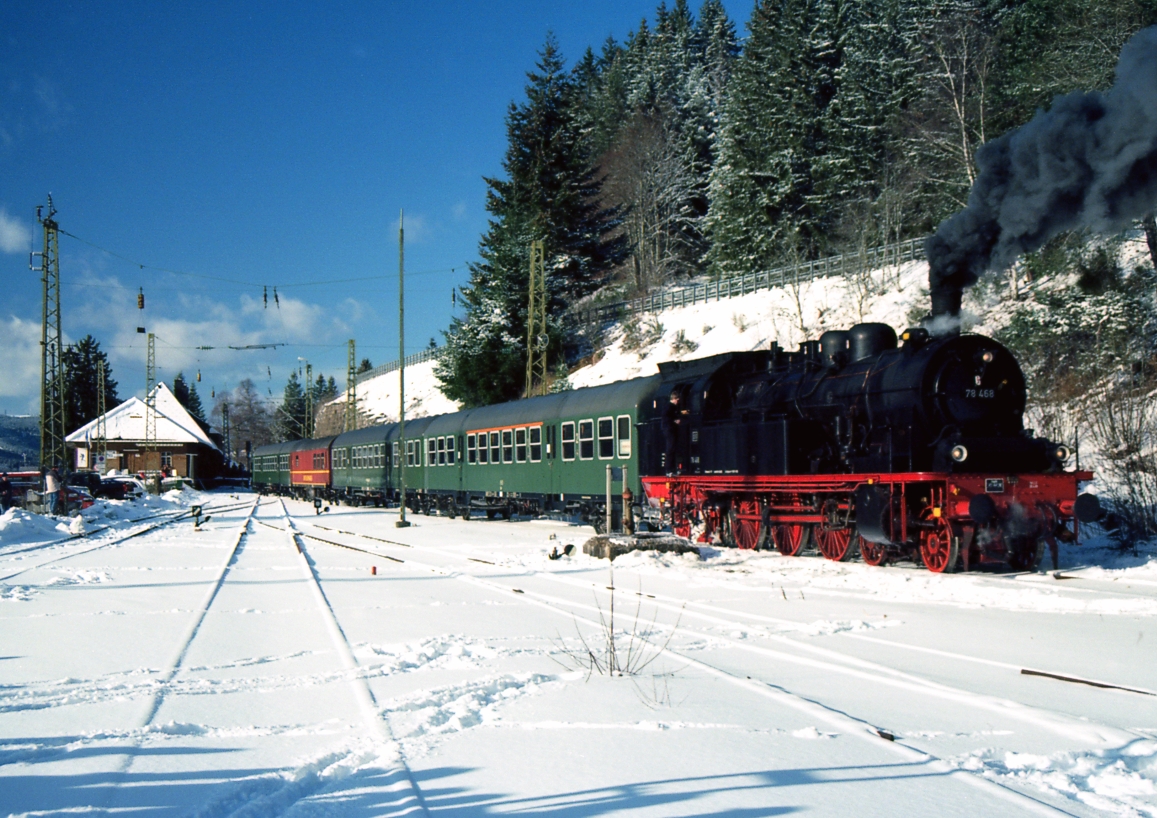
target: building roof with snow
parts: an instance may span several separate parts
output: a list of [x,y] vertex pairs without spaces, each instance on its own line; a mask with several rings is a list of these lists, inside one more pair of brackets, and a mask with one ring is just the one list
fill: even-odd
[[[216,449],[218,448],[163,382],[157,385],[154,391],[156,399],[156,440],[158,444],[169,443],[181,443],[200,444]],[[146,441],[146,405],[143,400],[133,397],[104,414],[105,436],[108,441]],[[66,442],[75,445],[87,445],[97,433],[97,418],[66,436]]]

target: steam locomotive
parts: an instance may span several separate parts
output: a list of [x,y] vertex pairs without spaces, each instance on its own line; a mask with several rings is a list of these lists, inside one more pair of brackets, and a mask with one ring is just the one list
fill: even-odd
[[[1046,546],[1077,537],[1078,522],[1098,518],[1097,497],[1077,493],[1091,472],[1065,468],[1072,452],[1024,429],[1025,379],[1013,355],[995,340],[975,335],[932,336],[925,328],[908,329],[901,338],[887,325],[864,323],[845,331],[831,331],[791,352],[778,348],[661,364],[659,375],[411,421],[403,432],[395,423],[319,440],[276,444],[254,450],[254,484],[261,489],[355,503],[402,502],[419,511],[464,517],[561,512],[580,515],[600,527],[604,518],[669,527],[682,536],[742,548],[776,548],[785,555],[798,556],[811,546],[831,561],[859,557],[871,565],[912,558],[936,573],[1000,562],[1020,571],[1037,567]],[[612,471],[622,480],[622,494],[607,491]]]

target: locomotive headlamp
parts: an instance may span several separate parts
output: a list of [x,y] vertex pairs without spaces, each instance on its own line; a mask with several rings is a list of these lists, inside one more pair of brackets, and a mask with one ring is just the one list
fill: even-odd
[[981,356],[981,360],[985,363],[991,363],[994,359],[994,353],[990,350],[986,350]]
[[1068,446],[1058,445],[1052,454],[1058,463],[1063,463],[1068,460],[1071,455],[1071,451]]
[[953,460],[958,463],[962,463],[967,460],[969,452],[965,446],[961,445],[957,445],[951,449],[950,455]]

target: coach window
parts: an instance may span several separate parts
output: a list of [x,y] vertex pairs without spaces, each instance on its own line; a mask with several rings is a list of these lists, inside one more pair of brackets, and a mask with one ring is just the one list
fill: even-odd
[[446,437],[439,437],[437,440],[438,456],[437,463],[440,467],[446,465]]
[[478,436],[478,462],[481,464],[488,464],[489,460],[488,454],[487,433],[480,433]]
[[427,450],[427,460],[426,465],[429,467],[434,467],[437,463],[437,440],[434,438],[428,438],[426,446]]
[[491,463],[496,464],[500,463],[501,459],[499,443],[499,434],[497,431],[489,432],[490,456]]
[[375,468],[382,468],[384,465],[384,444],[378,444],[374,447],[376,452],[375,459]]
[[467,464],[475,464],[477,461],[477,455],[476,434],[468,434],[466,438],[467,452]]
[[609,459],[614,457],[614,425],[613,418],[608,417],[598,419],[598,450],[600,459]]
[[561,438],[562,456],[563,460],[575,460],[575,422],[567,422],[562,424],[561,431]]
[[313,455],[313,468],[316,470],[320,470],[325,468],[325,456],[324,452],[315,452]]
[[513,430],[507,430],[501,431],[502,439],[502,455],[504,463],[512,463],[514,459],[513,434]]
[[631,418],[627,415],[622,415],[617,417],[617,428],[618,456],[621,458],[631,458]]
[[581,420],[579,423],[579,453],[580,459],[585,460],[593,459],[594,455],[594,422],[591,420]]
[[448,465],[454,465],[456,460],[456,440],[455,436],[448,436],[446,439],[446,461]]
[[540,462],[542,458],[542,426],[531,427],[528,431],[530,449],[529,453],[531,462]]
[[520,428],[515,430],[515,460],[520,463],[526,462],[527,456],[527,441],[525,428]]

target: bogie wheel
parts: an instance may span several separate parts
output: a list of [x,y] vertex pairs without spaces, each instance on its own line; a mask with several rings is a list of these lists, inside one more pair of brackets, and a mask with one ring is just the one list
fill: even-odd
[[815,535],[817,548],[824,557],[833,561],[846,561],[854,557],[858,549],[859,537],[851,528],[831,528],[822,522],[815,526]]
[[486,516],[487,520],[494,520],[497,513],[495,509],[488,508],[486,511]]
[[727,524],[726,528],[729,529],[731,542],[727,543],[741,549],[758,550],[766,545],[768,535],[767,528],[763,523],[758,501],[753,500],[738,501],[728,512]]
[[810,527],[799,524],[780,524],[773,527],[771,533],[776,548],[783,556],[798,556],[806,546],[809,538]]
[[959,558],[959,543],[949,522],[942,518],[931,518],[934,527],[922,531],[920,537],[920,555],[927,569],[935,573],[951,573],[956,571]]
[[874,566],[881,566],[887,563],[888,559],[887,547],[885,544],[872,542],[865,540],[861,535],[859,538],[859,549],[861,558],[866,564]]
[[1011,569],[1018,572],[1029,572],[1037,570],[1045,551],[1046,543],[1045,539],[1034,539],[1025,537],[1014,540],[1010,545],[1008,562]]

